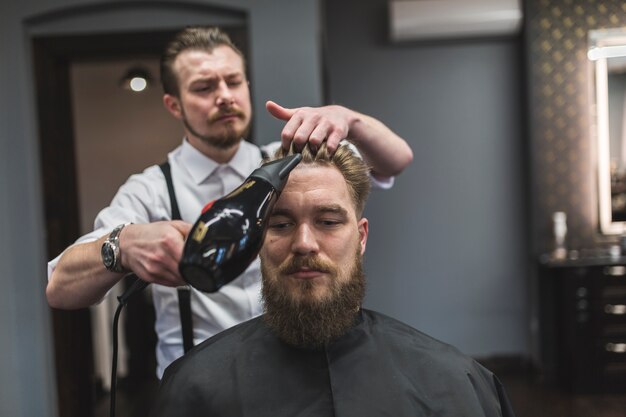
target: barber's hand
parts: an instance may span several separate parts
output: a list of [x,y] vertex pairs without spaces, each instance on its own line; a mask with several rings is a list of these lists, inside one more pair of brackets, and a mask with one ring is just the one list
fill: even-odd
[[347,138],[350,131],[350,127],[355,118],[354,112],[342,106],[333,105],[316,108],[309,107],[285,108],[272,101],[266,102],[266,108],[270,114],[279,119],[287,122],[281,133],[282,148],[288,149],[293,142],[296,150],[301,150],[308,141],[316,150],[325,140],[330,153],[334,153],[338,146],[340,141]]
[[172,287],[186,285],[179,272],[178,267],[183,251],[185,239],[193,225],[180,221],[164,221],[147,224],[130,224],[123,229],[120,238],[121,263],[126,269],[131,270],[140,278],[145,281]]

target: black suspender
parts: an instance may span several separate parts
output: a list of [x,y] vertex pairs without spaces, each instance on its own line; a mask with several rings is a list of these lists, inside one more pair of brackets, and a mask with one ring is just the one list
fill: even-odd
[[171,205],[171,220],[182,220],[177,202],[173,184],[170,166],[168,161],[166,161],[159,166],[164,174],[168,190],[169,197]]
[[[186,353],[194,346],[193,337],[193,326],[191,310],[191,289],[187,286],[177,288],[181,324],[184,353]],[[182,220],[177,202],[173,184],[170,166],[168,160],[159,166],[164,174],[167,185],[171,206],[171,220]]]
[[[183,343],[184,352],[186,353],[194,346],[193,337],[193,326],[191,310],[191,289],[187,286],[177,288]],[[166,181],[171,207],[171,220],[182,220],[177,201],[173,184],[170,165],[168,161],[159,165],[162,171]],[[261,156],[264,162],[269,157],[264,149],[260,149]]]
[[194,346],[193,335],[193,326],[191,308],[191,289],[187,286],[177,288],[182,334],[184,352],[187,353]]

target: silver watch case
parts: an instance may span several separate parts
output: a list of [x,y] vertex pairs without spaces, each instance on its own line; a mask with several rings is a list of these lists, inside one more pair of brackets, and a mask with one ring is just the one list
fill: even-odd
[[101,248],[101,256],[103,264],[107,270],[118,273],[125,272],[121,264],[120,256],[119,237],[122,230],[127,224],[122,224],[113,229],[113,230],[103,244]]

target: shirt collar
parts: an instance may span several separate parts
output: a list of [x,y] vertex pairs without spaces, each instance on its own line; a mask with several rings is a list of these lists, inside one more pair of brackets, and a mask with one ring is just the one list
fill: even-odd
[[243,178],[247,177],[253,170],[259,166],[261,159],[260,153],[256,146],[249,143],[243,140],[241,141],[237,151],[233,157],[228,163],[220,165],[215,161],[205,155],[191,145],[186,138],[183,141],[181,152],[181,158],[184,162],[183,164],[193,179],[196,184],[200,184],[210,176],[221,166],[227,166],[233,169],[239,175]]
[[253,170],[259,167],[261,163],[261,153],[258,147],[244,140],[241,140],[238,150],[231,160],[227,165],[229,166],[243,178],[249,176]]

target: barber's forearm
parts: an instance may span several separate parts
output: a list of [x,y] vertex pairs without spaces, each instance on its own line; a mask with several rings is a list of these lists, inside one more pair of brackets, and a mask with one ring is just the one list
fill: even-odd
[[374,174],[379,176],[388,177],[397,175],[403,171],[413,160],[413,153],[407,142],[392,131],[388,127],[378,120],[373,117],[358,113],[357,116],[350,129],[349,140],[356,145],[365,160],[371,167]]
[[60,259],[50,278],[46,290],[46,296],[51,307],[65,309],[74,309],[87,307],[100,301],[113,286],[122,278],[124,274],[108,271],[102,264],[100,253],[100,249],[107,236],[103,236],[100,240],[75,245],[66,250]]

